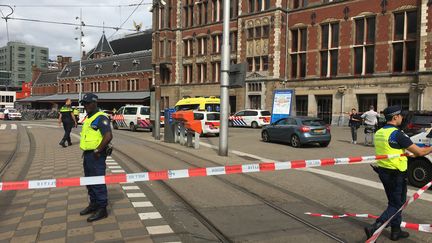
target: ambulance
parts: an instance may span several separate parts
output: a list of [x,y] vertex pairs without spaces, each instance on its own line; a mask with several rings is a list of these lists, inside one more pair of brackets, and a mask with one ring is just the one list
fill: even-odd
[[[419,157],[415,158],[408,157],[408,180],[410,184],[416,187],[422,187],[429,182],[432,181],[432,155],[430,154],[423,157]],[[432,146],[432,128],[430,128],[423,132],[418,134],[411,137],[411,141],[420,147],[427,147]]]
[[232,116],[229,117],[229,126],[234,127],[248,127],[257,128],[270,124],[271,114],[269,111],[265,110],[261,110],[247,109],[248,110],[243,110],[239,111]]
[[114,129],[126,128],[134,132],[138,129],[145,129],[152,132],[152,126],[150,122],[150,107],[141,105],[127,105],[120,108],[112,118],[112,124]]
[[193,98],[187,97],[180,100],[176,103],[175,107],[176,111],[183,110],[196,110],[212,112],[220,112],[220,99],[213,96],[209,96],[211,97],[197,97]]

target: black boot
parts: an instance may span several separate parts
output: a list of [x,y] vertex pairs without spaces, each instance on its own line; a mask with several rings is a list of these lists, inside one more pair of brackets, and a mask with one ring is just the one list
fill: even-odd
[[67,147],[65,144],[66,140],[64,139],[62,139],[59,144],[60,145],[63,147]]
[[72,146],[72,143],[70,138],[67,140],[68,146]]
[[367,237],[368,240],[374,233],[378,228],[382,226],[382,223],[380,222],[375,222],[375,223],[371,225],[364,228],[365,233]]
[[390,239],[393,241],[398,241],[400,239],[407,238],[409,237],[409,233],[401,230],[400,226],[398,227],[391,227],[391,232]]
[[96,211],[97,209],[98,208],[96,204],[90,203],[88,207],[87,207],[79,213],[81,214],[79,215],[87,215]]
[[88,219],[87,217],[87,222],[91,222],[103,219],[107,217],[108,217],[108,215],[106,207],[99,207]]

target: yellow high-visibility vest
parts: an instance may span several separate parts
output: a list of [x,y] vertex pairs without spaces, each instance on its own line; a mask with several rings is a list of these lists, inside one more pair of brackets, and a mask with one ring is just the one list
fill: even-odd
[[[389,139],[392,133],[398,129],[394,127],[388,128],[382,128],[377,131],[375,135],[375,151],[377,155],[387,155],[404,154],[406,149],[396,149],[391,147],[389,143]],[[407,170],[407,161],[408,161],[407,157],[396,157],[398,158],[383,159],[377,161],[378,166],[383,168],[397,170],[403,172]]]
[[96,130],[91,127],[92,122],[98,117],[102,115],[106,116],[107,115],[103,112],[99,111],[91,117],[86,119],[83,124],[81,134],[80,145],[80,149],[85,151],[94,150],[98,147],[103,139],[102,133],[98,130],[100,129]]

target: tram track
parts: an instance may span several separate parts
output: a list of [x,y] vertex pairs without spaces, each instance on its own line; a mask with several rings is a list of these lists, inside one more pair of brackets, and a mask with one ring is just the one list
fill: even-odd
[[[278,212],[307,227],[316,231],[330,239],[336,242],[347,242],[337,235],[326,230],[300,217],[265,198],[257,193],[254,192],[247,188],[222,177],[215,176],[216,179],[227,185],[252,197]],[[212,224],[211,221],[202,214],[185,198],[178,192],[166,183],[165,181],[161,182],[172,191],[187,204],[192,213],[198,216],[197,218],[222,242],[233,242],[228,236],[224,235],[222,231]],[[157,146],[157,144],[132,136],[117,132],[115,134],[136,140],[140,143],[158,152],[175,159],[191,167],[200,167],[203,165],[198,165],[176,156]],[[290,192],[273,184],[247,174],[240,174],[243,176],[254,181],[255,182],[286,194],[291,194]],[[119,148],[116,148],[116,151],[133,163],[143,171],[151,171],[149,168],[130,156]],[[214,166],[224,166],[224,165],[214,161],[206,159],[183,150],[172,148],[168,148],[179,153],[182,153],[200,160],[204,160]]]

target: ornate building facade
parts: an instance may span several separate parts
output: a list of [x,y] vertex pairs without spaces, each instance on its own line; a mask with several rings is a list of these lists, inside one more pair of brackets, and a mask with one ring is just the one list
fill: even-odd
[[[246,87],[230,90],[231,112],[245,108],[270,109],[274,90],[281,88],[294,89],[296,96],[294,102],[297,115],[318,116],[333,124],[345,124],[343,113],[354,107],[361,111],[365,111],[373,104],[379,112],[389,105],[398,104],[405,109],[418,110],[432,110],[432,100],[427,98],[432,96],[430,76],[432,69],[431,42],[432,20],[427,16],[432,9],[430,0],[406,0],[392,1],[348,0],[342,1],[316,0],[231,0],[230,30],[231,63],[248,63]],[[184,96],[218,96],[220,92],[219,84],[222,36],[222,0],[195,1],[187,0],[177,1],[154,1],[153,12],[153,50],[152,59],[155,82],[161,86],[161,95],[171,107]]]

